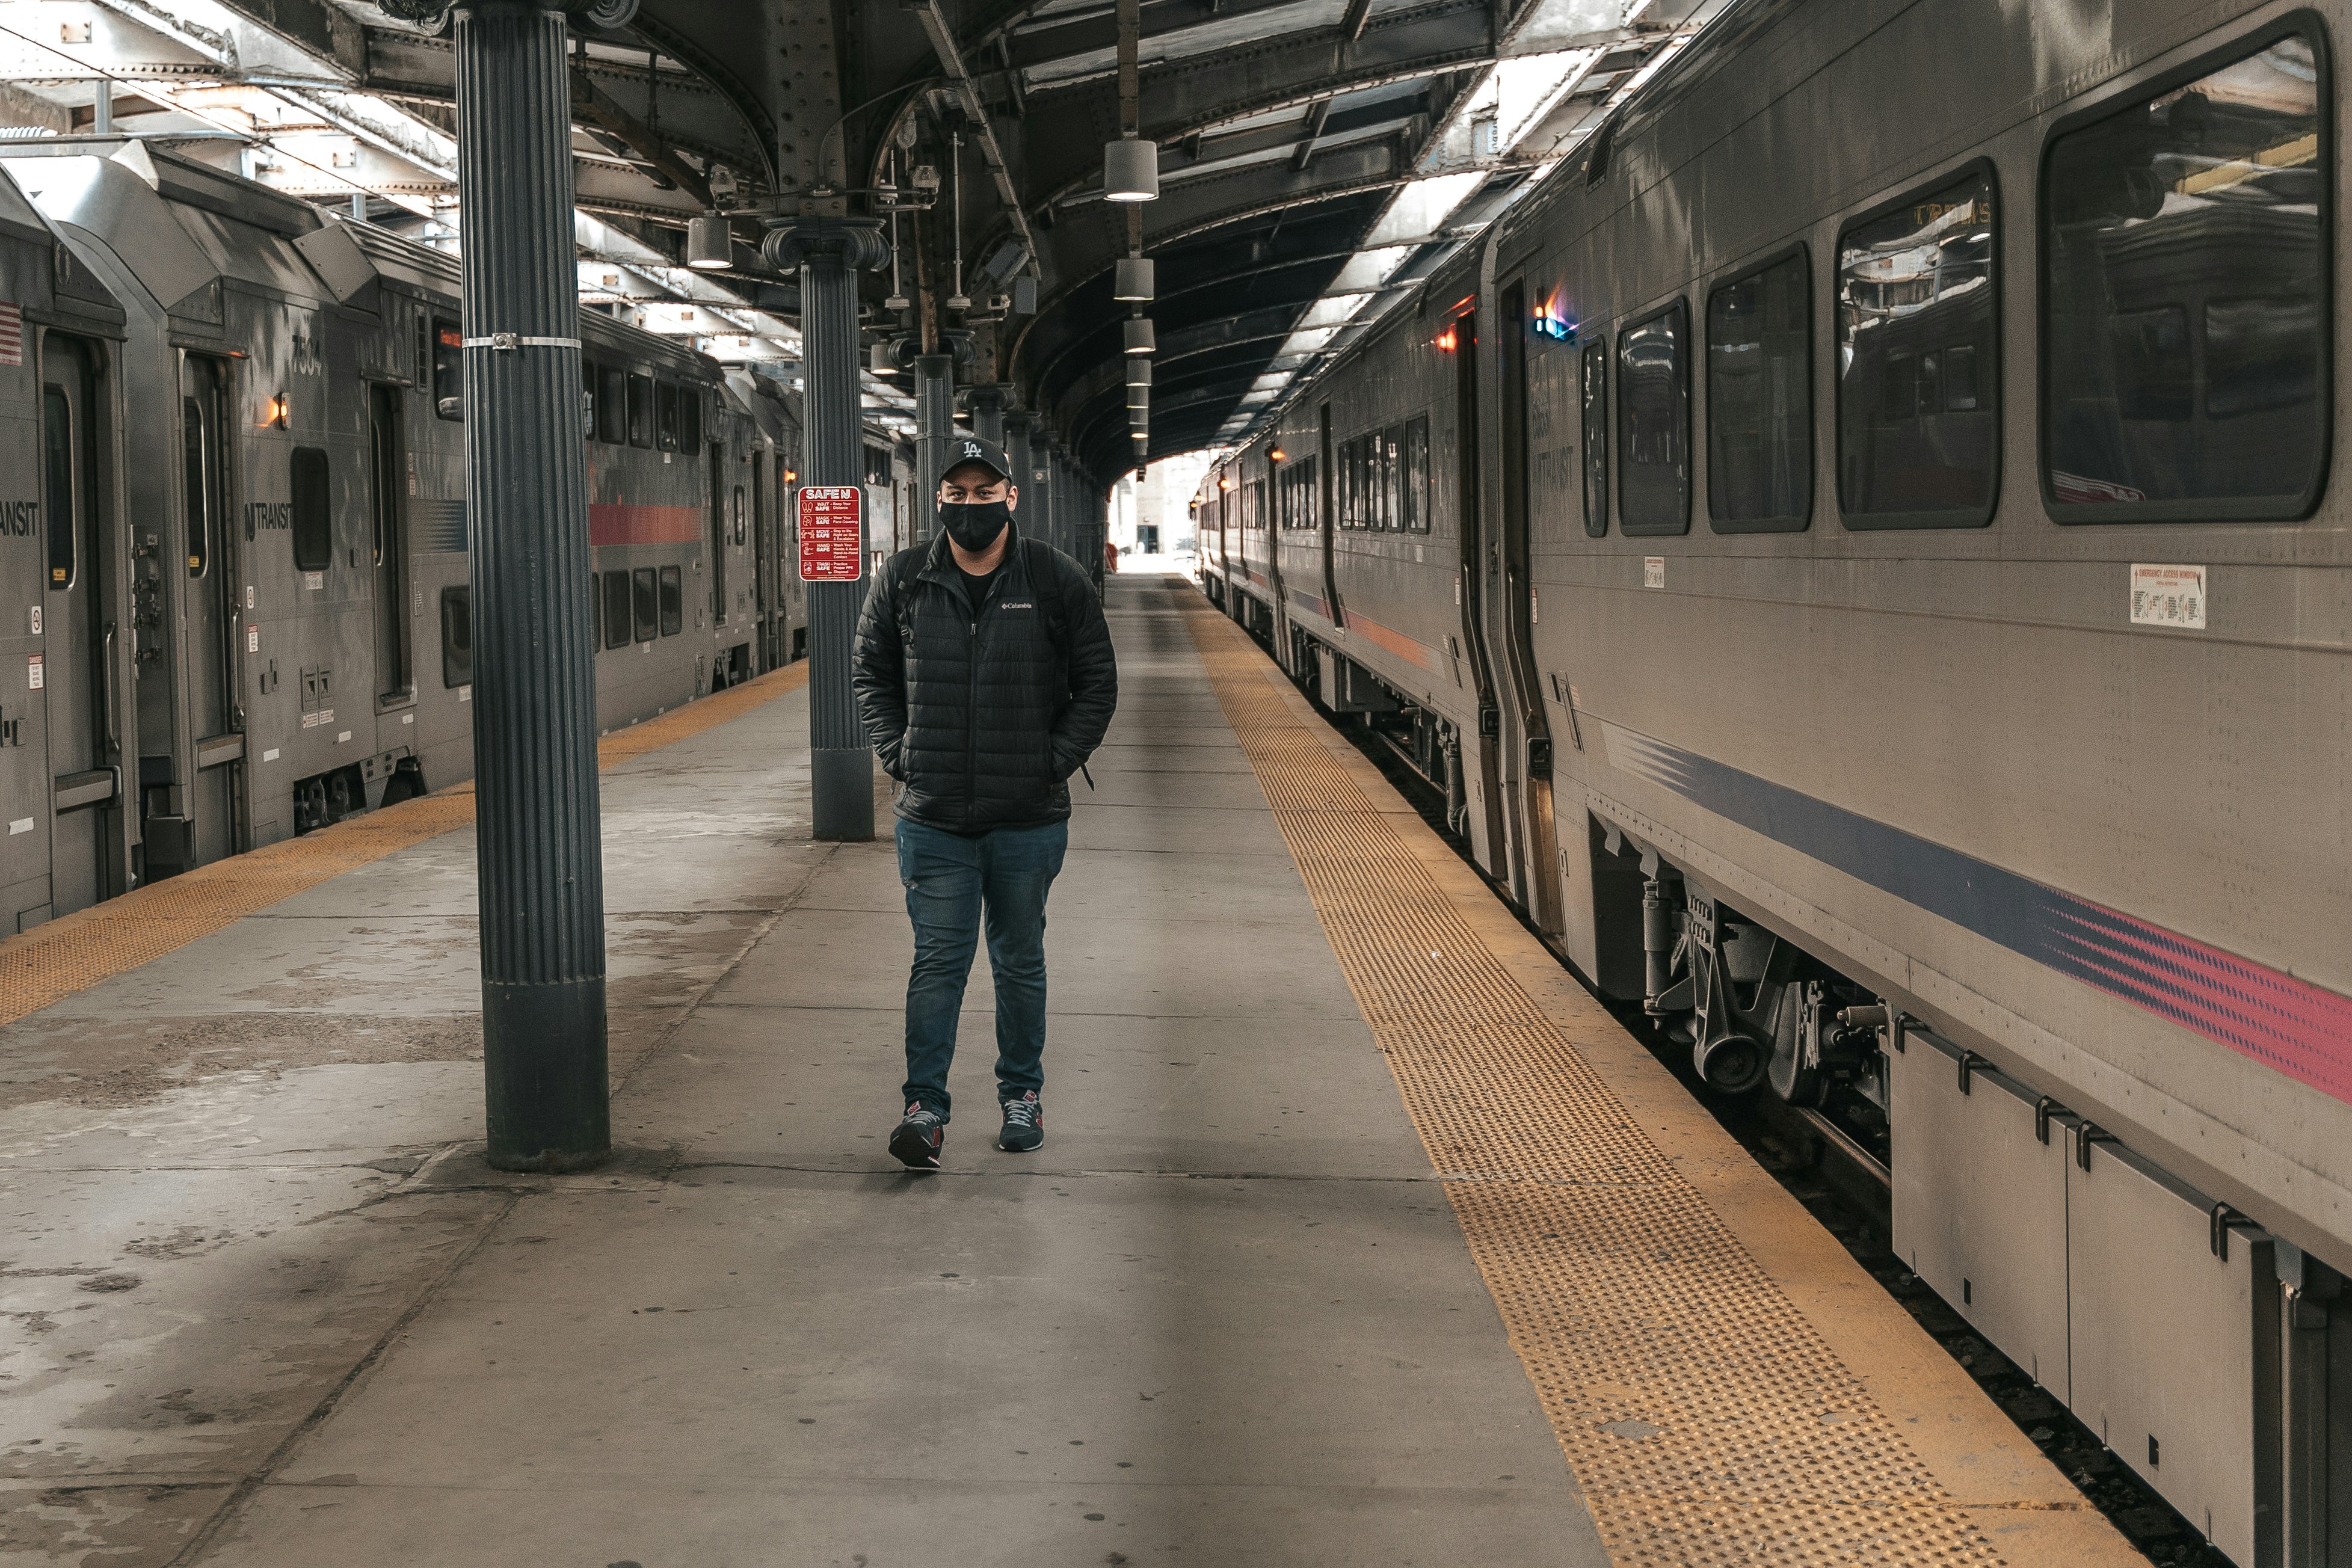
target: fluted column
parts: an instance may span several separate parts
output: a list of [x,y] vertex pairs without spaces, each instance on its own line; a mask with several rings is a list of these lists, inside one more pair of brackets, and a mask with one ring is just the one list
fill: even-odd
[[592,612],[583,588],[591,568],[583,440],[565,16],[523,0],[478,0],[458,11],[455,25],[456,108],[462,211],[463,378],[476,650],[473,705],[488,1154],[494,1167],[514,1170],[575,1170],[609,1154],[604,942]]
[[[762,251],[772,267],[801,273],[805,486],[861,486],[863,479],[863,439],[856,273],[887,260],[887,249],[871,221],[815,217],[790,221],[768,234]],[[855,710],[851,665],[856,623],[866,587],[866,562],[875,538],[869,518],[857,581],[811,581],[806,584],[813,839],[856,842],[875,836],[873,752]]]
[[918,465],[915,539],[927,543],[932,531],[927,521],[935,507],[938,490],[945,472],[945,458],[950,439],[954,435],[953,358],[945,353],[918,356],[914,361]]

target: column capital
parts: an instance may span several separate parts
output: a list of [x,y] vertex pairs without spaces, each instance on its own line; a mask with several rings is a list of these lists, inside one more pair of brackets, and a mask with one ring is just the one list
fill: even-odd
[[380,8],[392,17],[435,37],[447,34],[458,11],[517,10],[558,12],[569,20],[598,31],[611,31],[627,26],[638,9],[637,0],[383,0]]
[[762,240],[761,254],[770,266],[780,271],[793,271],[814,256],[839,257],[850,270],[875,270],[887,263],[890,252],[878,220],[805,215],[778,221]]

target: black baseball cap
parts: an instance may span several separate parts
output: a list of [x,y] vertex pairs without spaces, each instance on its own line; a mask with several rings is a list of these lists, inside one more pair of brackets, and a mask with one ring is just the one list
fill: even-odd
[[1008,458],[998,445],[976,436],[959,434],[945,440],[942,465],[939,471],[942,478],[961,466],[977,464],[989,469],[1000,479],[1012,478],[1012,468]]

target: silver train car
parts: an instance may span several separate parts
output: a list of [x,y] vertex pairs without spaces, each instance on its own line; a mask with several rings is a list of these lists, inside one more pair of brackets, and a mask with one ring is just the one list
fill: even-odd
[[1776,1093],[1878,1158],[1891,1174],[1895,1250],[2237,1563],[2352,1564],[2352,488],[2335,479],[2345,82],[2334,67],[2352,7],[2124,0],[2093,8],[1758,0],[1729,11],[1464,256],[1399,306],[1207,479],[1196,503],[1205,589],[1329,707],[1379,731],[1438,789],[1470,855],[1596,989],[1645,1009],[1718,1092]]
[[[11,831],[0,842],[1,910],[19,931],[150,882],[471,775],[473,656],[456,259],[167,152],[83,139],[10,146],[0,164],[0,475],[7,476],[5,585],[20,606],[0,632],[27,674],[0,708],[0,776]],[[583,404],[601,729],[629,726],[802,655],[806,635],[791,517],[801,451],[797,393],[591,311],[583,311]],[[883,467],[912,465],[882,440]]]

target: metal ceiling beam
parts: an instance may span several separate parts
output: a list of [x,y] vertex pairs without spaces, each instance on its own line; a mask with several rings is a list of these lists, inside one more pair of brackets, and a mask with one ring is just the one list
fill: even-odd
[[[1213,126],[1364,89],[1418,80],[1442,70],[1487,63],[1494,57],[1487,6],[1480,0],[1436,0],[1391,17],[1374,18],[1358,46],[1347,50],[1337,27],[1286,36],[1242,47],[1147,68],[1141,73],[1142,135],[1167,146]],[[1098,127],[1111,122],[1116,111],[1116,86],[1108,77],[1065,88],[1033,89],[1022,137],[1031,154],[1023,166],[1023,183],[1033,210],[1080,190],[1098,177]]]
[[[962,103],[1009,223],[1032,257],[1037,254],[1037,246],[1003,145],[940,0],[918,0],[913,7],[940,67]],[[1094,155],[1099,160],[1100,150],[1097,144]]]

